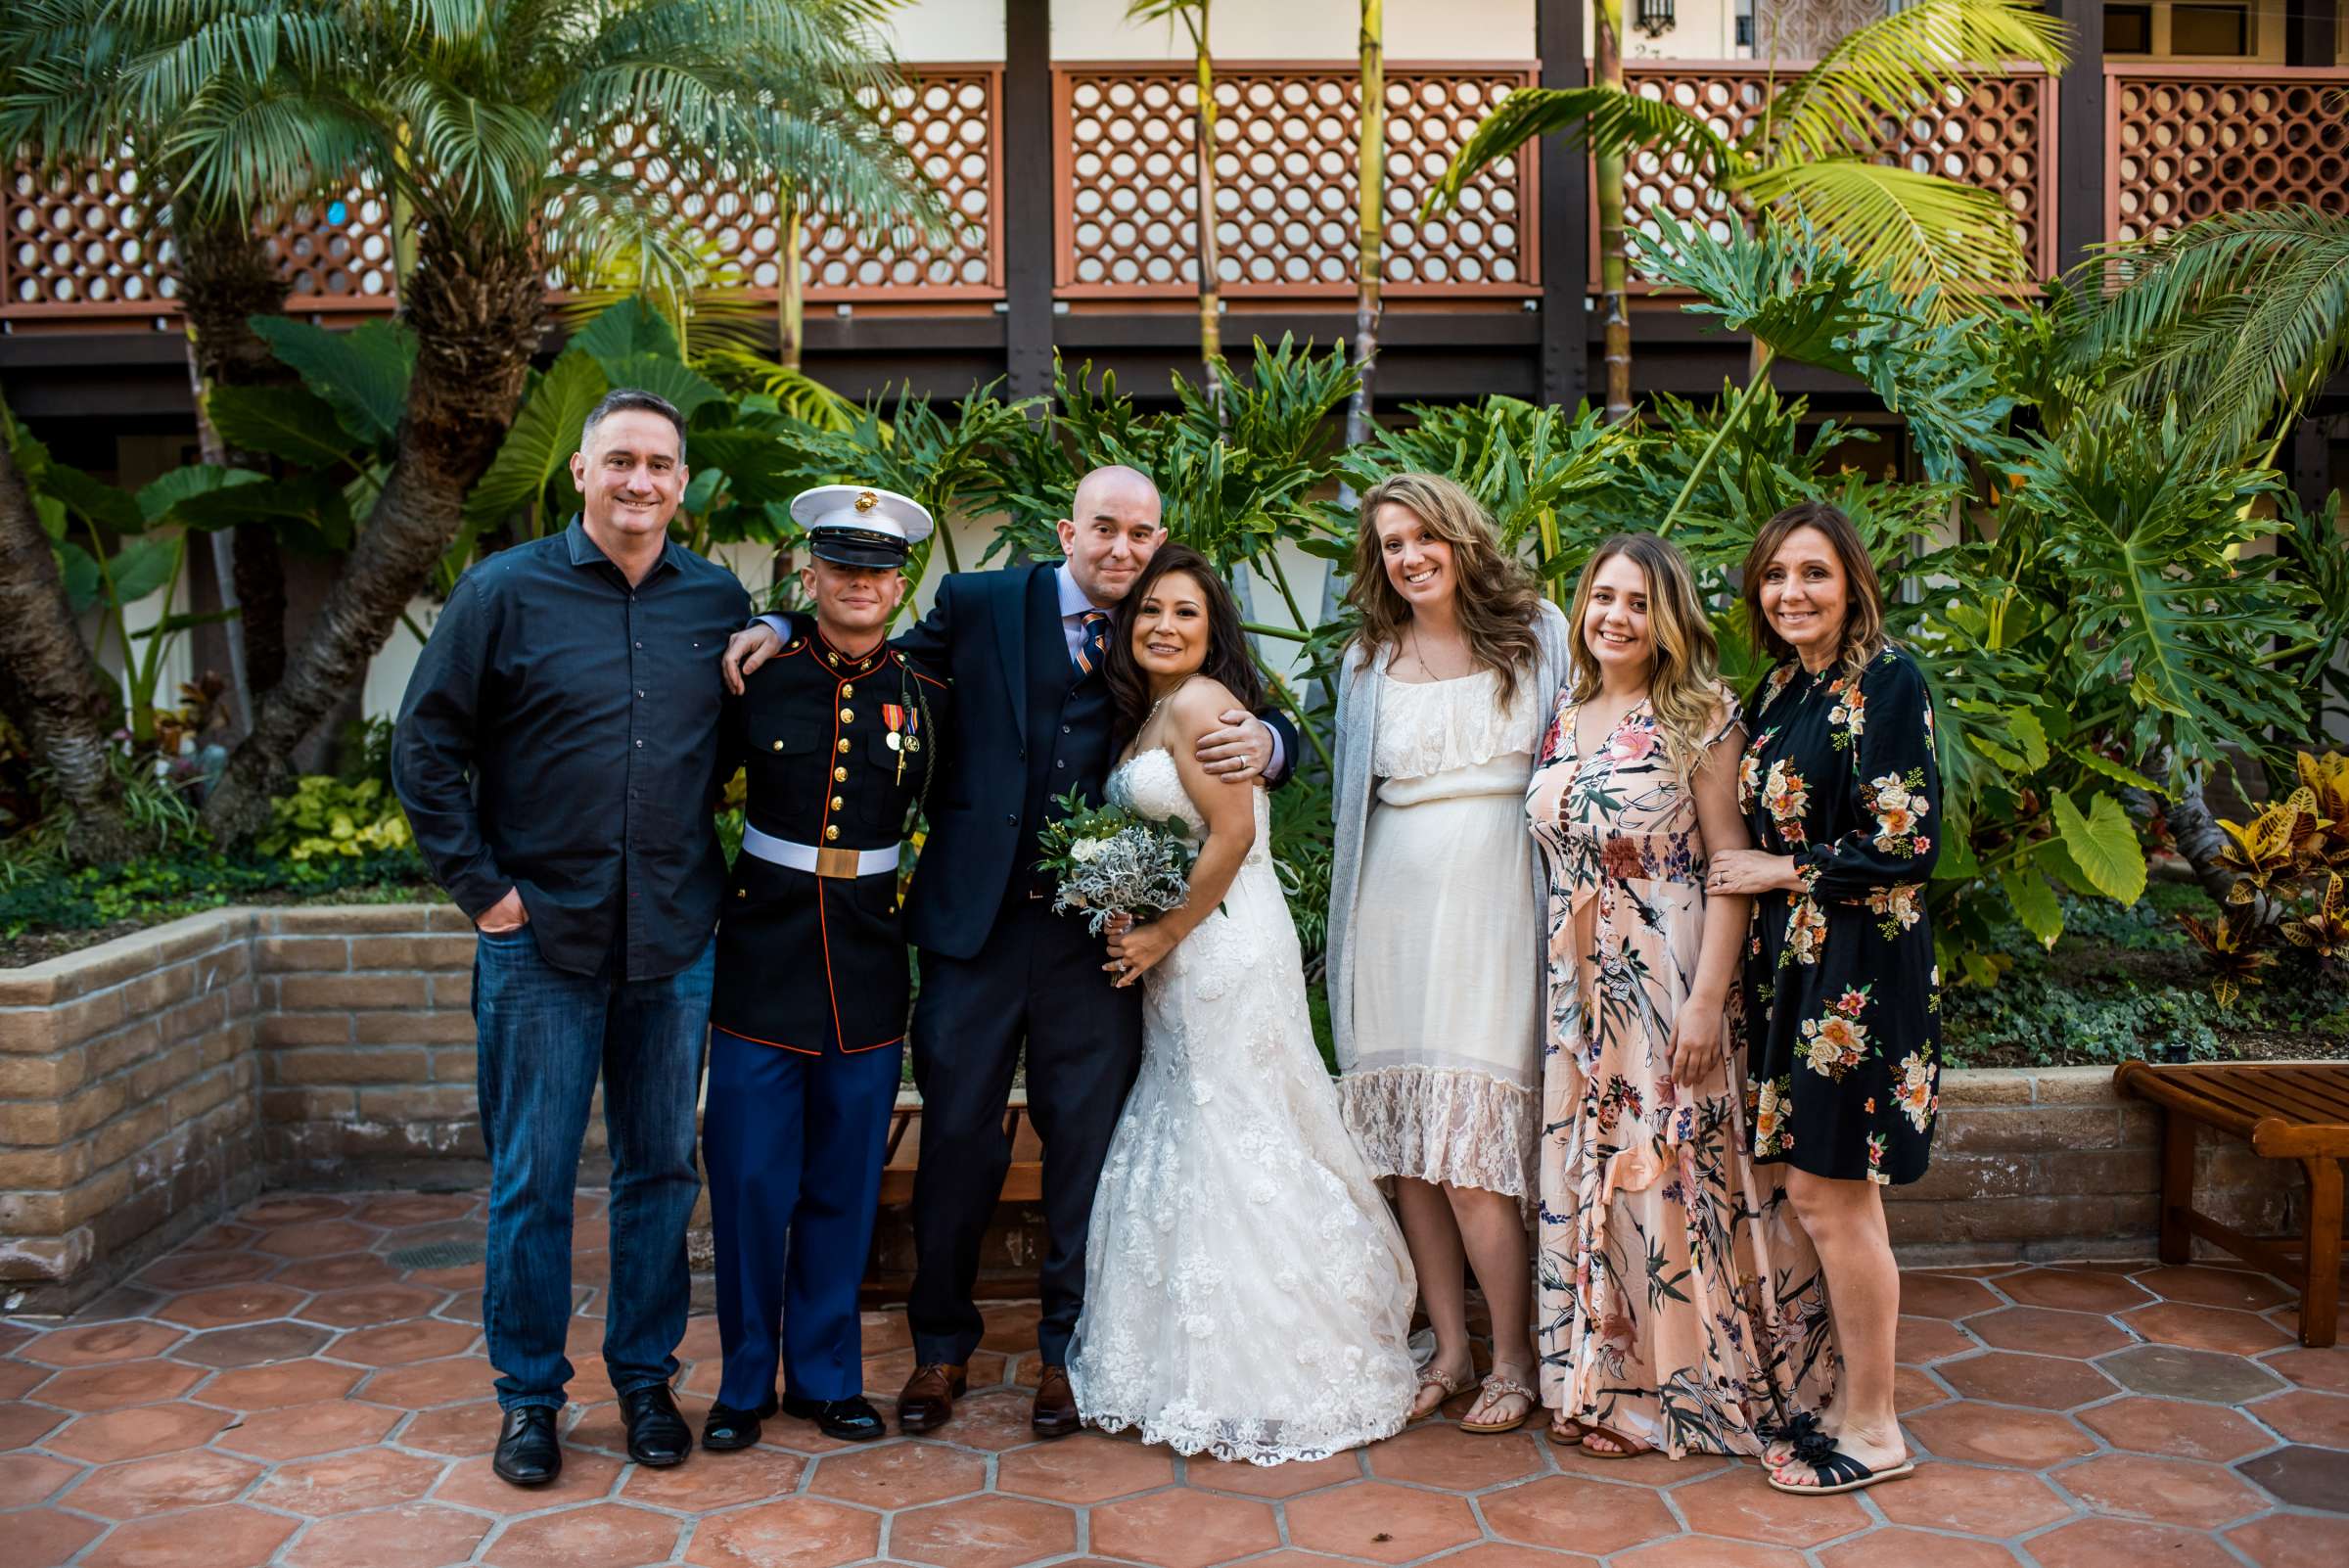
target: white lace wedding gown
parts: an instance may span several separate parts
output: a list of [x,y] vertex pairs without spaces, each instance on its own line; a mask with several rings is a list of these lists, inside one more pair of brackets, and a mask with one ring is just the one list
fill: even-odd
[[[1400,1431],[1415,1391],[1407,1335],[1416,1284],[1400,1233],[1345,1126],[1312,1034],[1298,940],[1268,851],[1268,805],[1256,790],[1257,838],[1221,905],[1145,978],[1145,1055],[1111,1146],[1090,1216],[1084,1307],[1067,1366],[1080,1410],[1090,1423],[1193,1453],[1265,1464],[1320,1458]],[[1182,818],[1203,838],[1206,829],[1167,750],[1154,748],[1121,764],[1106,787],[1110,800],[1153,818]]]

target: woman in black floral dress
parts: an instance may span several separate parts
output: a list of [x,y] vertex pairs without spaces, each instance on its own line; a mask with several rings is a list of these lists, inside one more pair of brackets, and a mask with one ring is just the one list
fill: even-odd
[[1788,1195],[1819,1255],[1845,1367],[1842,1402],[1806,1442],[1781,1447],[1771,1484],[1788,1492],[1845,1492],[1911,1473],[1892,1391],[1899,1284],[1885,1225],[1880,1187],[1916,1180],[1926,1169],[1939,1089],[1938,980],[1924,896],[1942,821],[1930,694],[1913,659],[1886,639],[1877,575],[1852,523],[1826,503],[1805,503],[1775,515],[1761,530],[1742,569],[1749,623],[1778,661],[1752,702],[1740,795],[1759,848],[1715,856],[1709,890],[1755,897],[1743,984],[1752,1034],[1750,1089],[1755,1161],[1786,1163]]

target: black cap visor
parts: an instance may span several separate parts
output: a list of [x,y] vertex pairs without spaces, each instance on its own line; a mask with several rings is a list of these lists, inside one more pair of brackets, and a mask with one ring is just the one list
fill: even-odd
[[819,530],[809,534],[809,551],[817,558],[836,565],[867,569],[900,569],[908,559],[908,546],[900,537],[872,530],[833,528]]

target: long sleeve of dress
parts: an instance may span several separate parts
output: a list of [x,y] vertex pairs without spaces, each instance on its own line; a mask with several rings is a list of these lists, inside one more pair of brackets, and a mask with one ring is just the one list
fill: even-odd
[[1854,689],[1840,692],[1830,725],[1847,732],[1860,825],[1832,840],[1805,847],[1794,856],[1812,894],[1830,899],[1860,899],[1924,884],[1931,872],[1941,832],[1941,782],[1935,749],[1930,693],[1917,666],[1899,650],[1887,649],[1868,665]]

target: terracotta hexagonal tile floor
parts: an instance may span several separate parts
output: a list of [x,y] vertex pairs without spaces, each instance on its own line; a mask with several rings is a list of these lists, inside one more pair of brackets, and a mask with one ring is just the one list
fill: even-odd
[[[481,1235],[482,1201],[472,1194],[276,1195],[207,1230],[68,1322],[0,1319],[0,1559],[11,1568],[854,1568],[880,1560],[922,1568],[1328,1568],[1347,1563],[1453,1568],[2332,1568],[2349,1559],[2349,1349],[2297,1349],[2287,1287],[2243,1268],[2105,1262],[1913,1271],[1905,1277],[1897,1400],[1925,1459],[1914,1478],[1855,1498],[1796,1499],[1769,1491],[1752,1463],[1706,1455],[1600,1461],[1527,1430],[1493,1438],[1461,1433],[1451,1410],[1361,1452],[1274,1468],[1218,1461],[1094,1434],[1045,1445],[1028,1430],[1036,1304],[991,1305],[969,1397],[941,1433],[850,1446],[779,1418],[759,1448],[654,1471],[631,1465],[600,1355],[605,1201],[582,1192],[566,1469],[557,1485],[525,1493],[495,1480],[486,1458],[498,1421],[480,1333],[479,1268],[404,1271],[392,1256],[418,1243]],[[885,1408],[912,1359],[901,1311],[864,1315],[867,1384]],[[715,1323],[695,1315],[679,1349],[683,1407],[697,1424],[716,1384]]]

